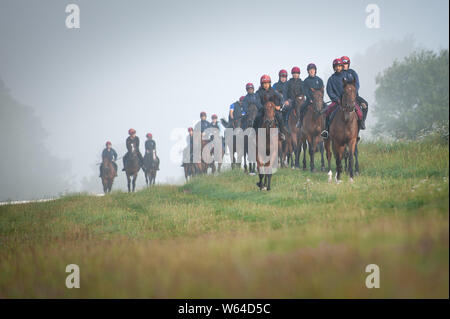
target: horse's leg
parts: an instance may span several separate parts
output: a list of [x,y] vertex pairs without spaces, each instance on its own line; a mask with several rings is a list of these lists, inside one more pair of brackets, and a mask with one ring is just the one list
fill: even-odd
[[322,172],[325,171],[324,154],[324,143],[325,142],[321,141],[319,143],[319,148],[321,155],[321,170]]
[[263,174],[259,173],[259,182],[257,182],[257,186],[261,189],[259,190],[262,190],[263,184],[262,185]]
[[305,172],[306,168],[306,153],[307,147],[310,147],[310,145],[305,144],[307,143],[305,139],[302,144],[303,148],[303,169]]
[[356,138],[351,141],[350,140],[349,149],[349,167],[350,179],[351,183],[353,181],[354,173],[353,168],[354,160],[354,156],[356,148]]
[[102,179],[103,188],[105,195],[107,192],[107,186],[106,181]]
[[271,180],[272,174],[268,174],[268,180],[267,191],[270,191],[271,189]]
[[132,191],[131,190],[130,187],[131,179],[130,175],[127,173],[127,180],[128,192]]
[[308,140],[309,147],[310,165],[310,171],[313,172],[315,171],[314,162],[314,156],[316,148],[315,138],[313,137],[309,137]]
[[343,167],[342,166],[342,162],[344,154],[345,149],[345,145],[339,146],[334,147],[334,144],[333,147],[335,149],[336,167],[337,167],[336,180],[339,181],[341,180],[341,176]]
[[136,181],[137,177],[137,173],[136,172],[133,176],[132,185],[132,191],[135,192]]
[[356,176],[359,175],[359,163],[358,156],[359,158],[358,153],[358,143],[356,143],[355,148],[355,153],[354,151],[355,159],[355,174]]

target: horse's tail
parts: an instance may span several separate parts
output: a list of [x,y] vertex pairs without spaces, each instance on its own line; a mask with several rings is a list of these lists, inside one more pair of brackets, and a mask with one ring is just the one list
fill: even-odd
[[228,128],[229,126],[229,122],[228,122],[223,118],[221,118],[221,122],[224,127]]

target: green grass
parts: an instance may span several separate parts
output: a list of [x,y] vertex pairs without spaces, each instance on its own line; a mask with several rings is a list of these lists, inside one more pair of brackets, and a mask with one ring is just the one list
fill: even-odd
[[[50,202],[0,206],[0,298],[20,297],[45,298],[103,297],[174,298],[380,298],[449,298],[449,149],[447,145],[423,143],[360,144],[361,175],[351,184],[346,175],[342,184],[328,183],[326,174],[280,169],[273,177],[272,192],[259,192],[255,185],[257,179],[238,171],[230,171],[217,176],[203,176],[183,186],[160,186],[130,194],[119,192],[103,197],[75,194]],[[65,266],[73,263],[80,265],[81,289],[65,288]],[[365,266],[374,263],[380,266],[381,289],[365,288]]]

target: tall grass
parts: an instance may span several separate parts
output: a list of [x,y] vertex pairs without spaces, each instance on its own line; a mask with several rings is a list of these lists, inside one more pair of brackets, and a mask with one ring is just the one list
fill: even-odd
[[[449,280],[448,184],[449,166],[449,144],[391,142],[360,144],[361,174],[354,183],[328,184],[326,174],[281,169],[273,176],[273,191],[260,193],[255,186],[257,178],[248,176],[240,171],[229,171],[217,176],[202,176],[183,186],[160,186],[131,194],[116,192],[102,198],[76,193],[51,202],[0,206],[0,297],[93,297],[184,298],[205,297],[322,298],[327,297],[448,298]],[[381,288],[368,290],[365,285],[365,265],[373,263],[379,265],[381,272]],[[65,266],[72,263],[79,264],[81,273],[81,289],[65,288]]]

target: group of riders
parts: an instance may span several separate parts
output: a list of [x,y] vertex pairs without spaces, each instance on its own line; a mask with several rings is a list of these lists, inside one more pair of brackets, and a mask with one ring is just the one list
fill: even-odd
[[[140,143],[139,137],[136,134],[136,130],[132,128],[128,131],[129,136],[127,137],[126,142],[127,153],[123,157],[123,167],[122,171],[125,171],[127,166],[128,160],[132,153],[135,153],[138,158],[140,167],[145,171],[144,162],[148,161],[151,165],[154,163],[156,168],[154,169],[159,170],[159,160],[156,154],[156,143],[151,133],[147,133],[146,136],[147,140],[145,142],[145,156],[143,157],[139,149]],[[112,148],[112,144],[110,141],[106,141],[106,147],[102,153],[102,160],[106,158],[113,164],[117,175],[117,166],[116,162],[118,156],[116,151]],[[102,177],[102,164],[100,167],[100,177]]]
[[[313,90],[323,90],[325,89],[323,80],[317,75],[317,66],[313,63],[309,63],[307,67],[308,76],[303,80],[300,77],[300,68],[296,66],[292,68],[291,73],[292,77],[288,81],[288,72],[284,69],[279,71],[279,80],[272,85],[270,76],[265,74],[260,79],[260,88],[255,93],[255,86],[251,83],[247,83],[245,88],[248,95],[241,96],[239,100],[231,104],[229,108],[229,123],[244,117],[248,110],[249,105],[253,104],[257,106],[258,111],[258,115],[254,124],[255,129],[259,126],[258,119],[263,118],[264,106],[267,102],[273,102],[275,106],[275,116],[278,127],[280,131],[280,137],[282,141],[290,131],[289,125],[287,125],[288,119],[297,98],[304,96],[304,101],[300,108],[300,112],[296,126],[301,129],[306,109],[313,101]],[[325,128],[321,133],[322,138],[326,140],[329,136],[329,128],[335,112],[340,104],[344,89],[344,82],[355,82],[357,101],[355,108],[358,118],[359,129],[364,130],[366,117],[368,112],[368,102],[358,94],[360,86],[359,77],[356,71],[350,68],[350,58],[344,55],[343,57],[334,59],[332,65],[334,72],[329,78],[326,85],[326,91],[331,101],[329,104],[323,103],[323,108],[320,112],[326,114]],[[200,112],[201,121],[194,127],[202,132],[211,127],[220,129],[218,125],[217,115],[213,114],[211,118],[212,122],[207,122],[206,112]],[[193,128],[189,126],[188,145],[192,145],[193,132]]]

